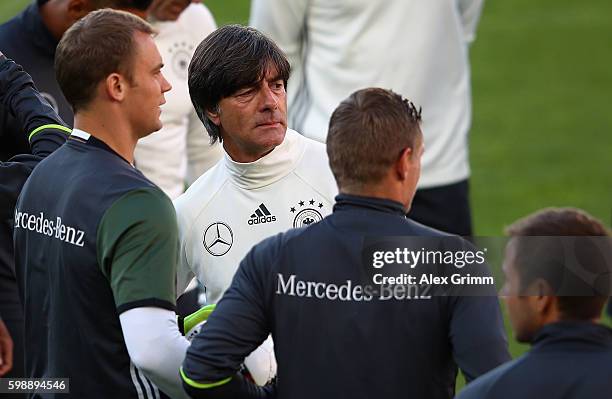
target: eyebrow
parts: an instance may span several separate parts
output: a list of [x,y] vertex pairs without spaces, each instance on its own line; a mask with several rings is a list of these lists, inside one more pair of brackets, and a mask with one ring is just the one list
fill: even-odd
[[268,82],[272,82],[280,80],[283,80],[281,76],[279,75],[281,74],[278,74],[276,75],[272,78],[271,79],[267,79]]
[[240,92],[245,91],[259,87],[264,82],[272,82],[280,80],[283,80],[280,74],[275,75],[273,78],[269,79],[262,78],[250,84],[248,84],[237,89],[235,91],[232,95],[235,95]]

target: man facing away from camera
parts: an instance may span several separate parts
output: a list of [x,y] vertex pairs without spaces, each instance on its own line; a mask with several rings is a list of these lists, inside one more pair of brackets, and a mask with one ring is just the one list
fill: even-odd
[[[552,208],[537,212],[516,222],[506,230],[510,236],[503,267],[506,280],[504,295],[512,327],[517,341],[531,344],[531,349],[525,355],[486,374],[469,385],[458,395],[458,399],[505,399],[513,398],[536,399],[544,398],[555,399],[609,398],[612,391],[612,329],[598,323],[610,291],[612,264],[612,239],[603,224],[581,210],[569,208]],[[600,277],[590,280],[589,275]]]
[[423,131],[428,149],[422,160],[423,170],[409,215],[411,219],[443,231],[464,236],[472,236],[472,221],[469,199],[469,157],[468,134],[471,122],[471,90],[469,56],[469,46],[474,40],[484,0],[333,0],[251,0],[250,24],[271,37],[287,54],[294,72],[289,83],[288,102],[291,112],[290,125],[308,137],[325,142],[329,119],[336,105],[349,94],[362,87],[385,87],[393,90],[423,106]]
[[[349,297],[338,288],[349,281],[353,287],[363,281],[362,252],[365,236],[416,236],[441,237],[445,234],[405,218],[418,182],[424,145],[419,123],[421,115],[412,104],[393,92],[381,89],[366,89],[355,92],[338,106],[331,118],[327,146],[331,168],[340,190],[332,214],[316,224],[276,235],[255,246],[244,258],[231,284],[201,332],[192,342],[181,371],[186,389],[193,398],[270,397],[293,398],[449,398],[453,397],[458,365],[469,381],[509,359],[500,310],[495,292],[486,297],[433,296],[428,299],[385,300],[366,289],[353,289]],[[243,358],[270,334],[274,337],[279,379],[274,387],[256,388],[236,374]],[[305,288],[314,282],[314,291],[308,294]]]
[[161,128],[160,107],[164,102],[164,94],[171,88],[161,72],[163,64],[152,37],[153,30],[146,21],[125,12],[103,10],[93,12],[77,22],[64,34],[56,53],[56,67],[59,85],[75,111],[75,128],[65,144],[38,164],[24,186],[16,207],[14,220],[15,264],[25,310],[26,362],[27,377],[70,377],[70,398],[155,398],[164,393],[176,398],[185,397],[177,372],[189,342],[179,332],[174,314],[177,243],[176,215],[168,197],[133,167],[133,153],[137,140]]

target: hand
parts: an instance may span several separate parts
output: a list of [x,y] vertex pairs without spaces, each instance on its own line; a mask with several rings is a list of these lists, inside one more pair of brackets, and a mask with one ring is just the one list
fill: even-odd
[[5,325],[0,318],[0,377],[7,373],[7,372],[11,370],[13,362],[13,342],[11,337]]
[[255,383],[260,386],[264,386],[277,376],[277,365],[274,350],[274,345],[271,336],[267,336],[269,337],[257,348],[244,359],[244,364],[250,376]]
[[184,318],[179,318],[178,322],[179,326],[179,329],[190,342],[200,331],[202,326],[206,321],[215,308],[216,304],[212,304],[204,307],[188,316]]

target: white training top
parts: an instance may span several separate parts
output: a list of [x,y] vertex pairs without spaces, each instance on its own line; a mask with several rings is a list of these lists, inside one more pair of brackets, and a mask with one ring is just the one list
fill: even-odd
[[474,38],[476,27],[484,0],[252,0],[251,5],[251,24],[272,38],[288,55],[293,71],[288,87],[290,126],[310,137],[322,142],[326,139],[329,119],[336,106],[351,93],[361,88],[378,87],[394,90],[423,108],[423,129],[426,150],[423,157],[419,188],[451,184],[469,177],[468,152],[468,132],[471,120],[470,72],[468,58],[468,45]]
[[205,37],[216,29],[216,24],[209,10],[203,4],[191,4],[184,10],[176,21],[154,22],[154,26],[160,33],[154,38],[164,63],[163,74],[173,87],[165,95],[166,102],[162,107],[161,119],[163,126],[161,130],[139,140],[135,152],[136,167],[148,178],[156,184],[171,198],[176,198],[184,191],[185,183],[191,183],[220,159],[223,151],[218,143],[211,147],[208,133],[198,118],[190,100],[187,81],[188,67],[196,48]]
[[177,295],[181,294],[194,275],[206,288],[207,303],[216,303],[229,285],[242,259],[255,244],[272,235],[296,227],[301,227],[318,221],[330,213],[338,190],[329,166],[325,146],[288,129],[283,143],[267,155],[252,163],[236,163],[226,154],[214,167],[203,175],[182,195],[174,201],[178,219],[180,245],[177,286]]

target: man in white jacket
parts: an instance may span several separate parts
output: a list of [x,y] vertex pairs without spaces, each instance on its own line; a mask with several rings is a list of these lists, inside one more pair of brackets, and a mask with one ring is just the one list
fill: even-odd
[[217,27],[211,12],[199,1],[179,0],[155,0],[148,10],[152,24],[158,32],[155,39],[165,65],[162,71],[174,89],[166,94],[167,103],[162,106],[161,118],[163,125],[162,129],[140,140],[135,151],[136,166],[151,180],[159,186],[172,200],[182,194],[186,184],[190,184],[219,160],[222,154],[220,144],[211,145],[206,131],[200,122],[190,101],[187,84],[187,69],[196,46]]
[[[192,101],[213,142],[221,141],[224,151],[223,159],[195,182],[187,191],[174,202],[178,219],[180,244],[177,293],[182,292],[194,275],[205,286],[207,303],[216,303],[230,283],[241,260],[251,247],[262,239],[290,228],[307,226],[318,221],[331,212],[337,188],[329,167],[324,145],[287,128],[286,84],[290,69],[288,61],[275,43],[254,29],[235,25],[231,25],[219,29],[205,39],[196,50],[189,68],[189,89]],[[256,382],[262,384],[275,374],[275,363],[268,354],[271,350],[269,341],[262,350],[263,363],[257,362],[257,351],[245,362]]]
[[308,137],[325,142],[330,115],[340,101],[356,90],[370,86],[388,88],[422,105],[424,111],[422,128],[426,144],[421,177],[409,216],[417,221],[441,230],[463,235],[471,235],[471,217],[468,196],[469,163],[468,154],[468,132],[471,121],[471,102],[468,45],[472,42],[484,0],[388,0],[382,1],[360,0],[252,0],[250,25],[269,35],[286,52],[294,72],[289,85],[288,99],[291,125]]

